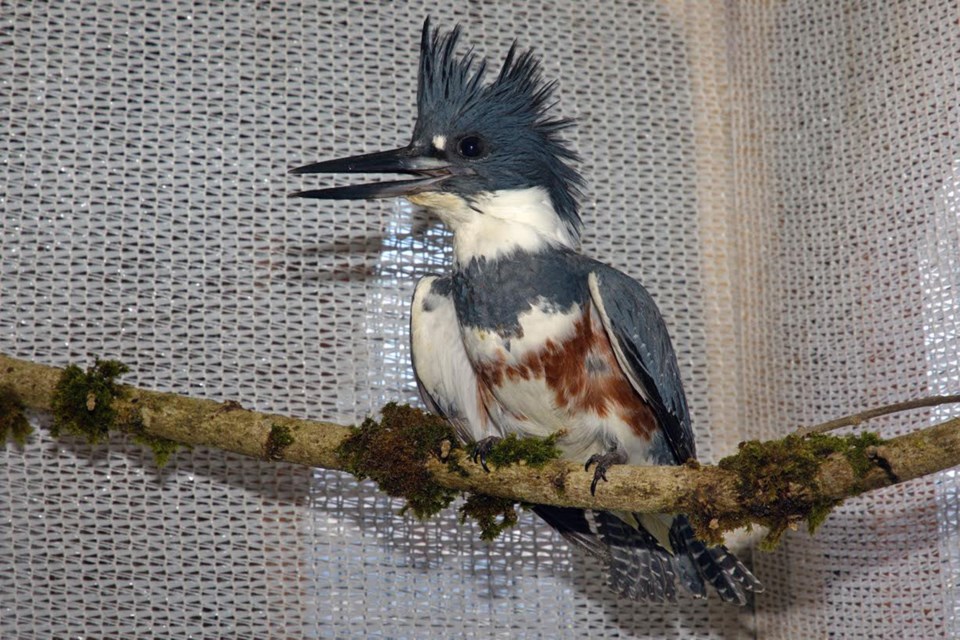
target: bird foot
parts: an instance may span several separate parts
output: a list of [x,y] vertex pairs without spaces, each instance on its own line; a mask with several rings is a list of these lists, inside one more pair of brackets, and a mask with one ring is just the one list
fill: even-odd
[[479,462],[485,472],[490,472],[486,462],[487,457],[495,445],[503,439],[498,436],[491,436],[482,439],[475,443],[471,455],[471,460],[475,463]]
[[619,464],[625,464],[628,460],[627,452],[620,448],[601,454],[593,454],[587,461],[585,465],[585,471],[588,471],[592,465],[596,465],[593,479],[591,483],[591,495],[595,495],[597,485],[600,480],[607,481],[606,473],[610,467]]

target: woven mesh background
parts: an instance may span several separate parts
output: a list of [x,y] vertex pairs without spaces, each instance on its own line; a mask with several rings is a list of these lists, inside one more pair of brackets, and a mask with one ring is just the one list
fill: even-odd
[[[389,400],[415,400],[407,343],[407,306],[416,276],[443,268],[449,240],[437,223],[401,203],[316,203],[284,198],[303,183],[284,172],[300,163],[404,143],[413,125],[418,28],[428,12],[446,27],[463,21],[469,42],[496,60],[515,38],[543,53],[547,76],[561,79],[561,111],[581,122],[572,137],[589,181],[584,250],[642,279],[662,306],[677,346],[704,460],[717,460],[745,437],[764,437],[880,403],[958,389],[960,265],[959,32],[955,2],[646,2],[433,5],[336,3],[4,3],[0,8],[0,204],[0,351],[46,363],[89,362],[93,356],[120,358],[133,369],[125,381],[285,413],[354,423]],[[752,609],[723,608],[715,599],[666,607],[617,601],[606,592],[597,569],[529,515],[500,541],[486,545],[451,512],[424,524],[399,516],[397,504],[343,474],[259,462],[204,449],[181,453],[160,472],[138,446],[49,440],[42,428],[27,446],[0,452],[0,637],[581,637],[662,638],[960,637],[958,476],[950,471],[851,501],[830,518],[815,538],[793,533],[776,553],[753,555],[767,590]],[[944,417],[941,411],[879,422],[884,434],[899,433]]]

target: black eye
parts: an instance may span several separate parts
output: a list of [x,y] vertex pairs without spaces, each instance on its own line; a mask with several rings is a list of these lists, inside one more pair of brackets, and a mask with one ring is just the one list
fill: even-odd
[[458,146],[458,151],[463,157],[474,158],[481,156],[485,150],[485,146],[483,141],[479,136],[473,135],[469,135],[460,139]]

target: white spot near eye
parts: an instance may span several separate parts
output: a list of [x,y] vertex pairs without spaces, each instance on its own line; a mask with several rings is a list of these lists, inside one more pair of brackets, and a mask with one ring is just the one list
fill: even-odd
[[442,135],[436,135],[432,140],[433,145],[437,150],[442,151],[444,150],[446,142],[446,137]]

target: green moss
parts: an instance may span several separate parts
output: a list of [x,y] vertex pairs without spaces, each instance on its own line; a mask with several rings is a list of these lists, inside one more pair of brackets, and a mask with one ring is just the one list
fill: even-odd
[[885,442],[875,432],[866,432],[859,436],[848,436],[845,438],[847,446],[843,452],[850,464],[857,478],[861,478],[866,475],[869,471],[876,467],[876,463],[867,453],[868,448],[874,447],[882,445]]
[[424,466],[429,456],[440,457],[444,441],[455,447],[456,439],[450,424],[441,418],[412,407],[390,403],[383,408],[380,422],[370,418],[363,422],[339,448],[337,452],[349,471],[359,478],[372,478],[387,495],[406,499],[404,510],[410,509],[417,518],[424,519],[446,507],[456,498],[457,492],[438,485]]
[[65,368],[56,386],[53,402],[53,435],[58,436],[63,433],[81,436],[91,443],[99,442],[106,437],[116,420],[116,412],[112,405],[113,399],[121,394],[121,389],[116,379],[130,369],[120,362],[97,360],[86,372],[75,365],[70,365]]
[[144,433],[133,434],[133,441],[141,445],[150,448],[154,457],[154,461],[157,467],[162,468],[168,463],[172,455],[182,448],[187,446],[172,440]]
[[465,478],[469,477],[471,475],[466,468],[461,465],[461,457],[457,455],[447,456],[445,461],[447,468],[451,471]]
[[24,446],[27,440],[32,433],[32,428],[24,414],[24,405],[16,391],[9,385],[0,385],[0,443],[5,443],[9,437],[19,446]]
[[739,519],[711,513],[709,496],[698,497],[698,514],[695,524],[698,532],[711,542],[719,542],[720,531],[749,525],[751,521],[759,522],[770,530],[761,546],[768,549],[776,546],[785,531],[806,520],[808,530],[813,533],[840,501],[824,496],[815,480],[821,464],[831,455],[841,453],[847,458],[859,478],[876,466],[867,454],[867,448],[884,442],[873,432],[859,435],[846,436],[815,434],[805,438],[791,435],[780,440],[766,442],[752,441],[741,443],[738,454],[721,460],[718,467],[737,473],[738,479],[738,496],[748,515]]
[[[531,437],[521,438],[515,434],[511,434],[498,441],[491,449],[486,458],[487,463],[496,467],[501,467],[522,463],[535,468],[543,467],[549,461],[560,458],[562,454],[556,443],[566,432],[561,430],[544,438]],[[515,525],[518,520],[517,501],[475,493],[468,495],[465,502],[459,509],[461,524],[469,518],[475,520],[480,528],[482,539],[490,541],[498,537],[507,529]],[[558,490],[562,491],[566,478],[562,474],[554,480]]]
[[116,430],[130,435],[135,443],[148,448],[152,451],[155,464],[160,468],[165,467],[173,454],[182,448],[191,449],[190,445],[147,433],[139,411],[133,410],[124,415],[119,415],[114,425]]
[[561,457],[561,452],[556,445],[558,439],[564,435],[565,431],[561,430],[545,438],[530,437],[520,438],[515,434],[510,434],[495,444],[486,457],[487,463],[500,467],[523,462],[532,467],[541,467],[550,461]]
[[107,438],[111,429],[130,435],[133,441],[152,450],[155,462],[160,467],[165,466],[174,452],[185,446],[172,440],[146,433],[140,414],[137,409],[128,410],[122,415],[118,414],[113,400],[123,397],[123,389],[116,379],[129,371],[128,366],[116,361],[102,361],[98,359],[85,371],[74,365],[67,366],[62,373],[55,389],[53,400],[53,418],[52,433],[56,438],[65,433],[82,437],[91,443],[101,442]]
[[482,540],[492,541],[503,533],[507,529],[517,524],[518,518],[515,501],[481,494],[470,494],[459,510],[461,525],[469,518],[474,519],[480,527]]
[[[836,505],[828,501],[823,501],[822,503],[812,505],[806,519],[808,532],[812,535],[826,519]],[[776,540],[771,541],[772,543],[765,546],[767,550],[772,549],[779,540],[779,536]]]
[[273,424],[264,446],[264,457],[268,460],[278,460],[282,459],[282,452],[295,441],[289,427],[283,425]]

